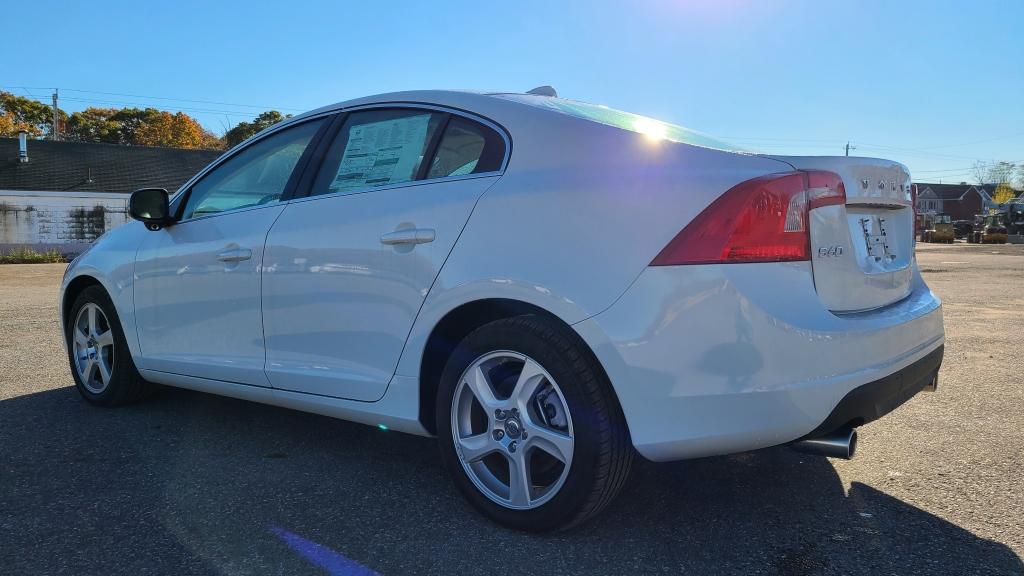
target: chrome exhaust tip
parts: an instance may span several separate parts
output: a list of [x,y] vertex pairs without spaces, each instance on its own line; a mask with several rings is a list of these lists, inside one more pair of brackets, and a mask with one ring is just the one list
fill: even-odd
[[922,389],[922,391],[929,392],[936,392],[938,387],[938,374],[935,374],[931,380]]
[[793,449],[801,452],[835,458],[852,459],[856,451],[857,433],[854,428],[844,428],[828,434],[795,442],[790,445]]

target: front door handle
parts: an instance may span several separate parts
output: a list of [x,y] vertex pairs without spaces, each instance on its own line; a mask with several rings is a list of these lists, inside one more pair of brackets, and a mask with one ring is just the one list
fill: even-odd
[[434,241],[436,237],[436,233],[434,229],[417,228],[411,228],[384,234],[380,237],[381,244],[390,245],[411,245],[428,243]]
[[251,249],[235,247],[224,251],[217,255],[217,260],[224,262],[238,262],[248,260],[252,257],[252,253]]

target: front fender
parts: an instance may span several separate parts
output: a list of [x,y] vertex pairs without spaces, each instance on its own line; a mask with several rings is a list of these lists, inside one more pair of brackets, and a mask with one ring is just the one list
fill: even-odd
[[132,356],[138,362],[140,354],[134,310],[134,266],[137,249],[143,235],[148,232],[141,223],[131,222],[115,229],[100,238],[85,252],[69,264],[60,287],[59,298],[62,326],[65,321],[63,313],[71,303],[68,288],[77,280],[87,277],[99,283],[107,292],[113,302]]

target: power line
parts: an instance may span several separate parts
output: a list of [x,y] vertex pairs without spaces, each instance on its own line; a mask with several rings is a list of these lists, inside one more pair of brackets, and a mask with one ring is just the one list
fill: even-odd
[[736,142],[749,141],[763,141],[786,142],[806,142],[832,144],[845,142],[845,140],[839,139],[815,139],[793,138],[750,137],[718,136],[715,136],[716,138],[725,139]]
[[973,156],[957,155],[936,153],[914,148],[910,148],[858,142],[858,145],[864,148],[899,152],[906,155],[939,158],[966,160],[979,160],[984,161],[984,158]]
[[[249,118],[253,117],[253,112],[246,112],[234,110],[221,110],[170,106],[166,108],[178,111],[209,114],[222,114],[232,116]],[[152,105],[146,103],[132,102],[86,98],[65,97],[61,100],[93,104],[119,105],[125,107],[152,107]],[[34,98],[35,101],[49,105],[47,102]]]
[[[928,170],[922,170],[918,172],[924,172],[933,173],[940,172],[961,173],[968,172],[974,170],[975,166],[972,166],[957,168],[940,169]],[[991,163],[982,163],[982,166],[992,166],[997,163],[993,162]]]
[[[956,147],[1007,139],[1024,135],[1024,132],[993,137],[988,139],[917,148],[868,143],[857,141],[850,141],[851,147],[855,144],[860,147],[883,150],[892,150],[914,155],[940,158],[978,160],[984,160],[984,158],[964,155],[937,153],[930,150]],[[766,148],[776,148],[793,147],[799,145],[818,145],[822,148],[830,148],[836,145],[842,146],[847,141],[839,139],[811,139],[789,138],[751,137],[740,137],[720,136],[721,139],[738,143],[744,143]],[[794,144],[778,144],[788,142]]]
[[1020,136],[1024,136],[1024,132],[1021,132],[1013,134],[989,138],[986,139],[938,146],[931,146],[920,149],[924,150],[939,149],[984,143],[1001,140],[1012,138]]
[[[249,108],[264,109],[262,110],[274,109],[282,111],[302,112],[306,110],[297,108],[263,105],[244,104],[205,100],[175,98],[169,97],[151,96],[123,93],[97,91],[69,88],[60,88],[66,92],[73,92],[87,94],[96,94],[110,96],[115,96],[153,100],[158,100],[183,102]],[[21,89],[26,90],[33,89],[48,90],[52,88],[46,87],[3,86],[2,88],[9,89]]]

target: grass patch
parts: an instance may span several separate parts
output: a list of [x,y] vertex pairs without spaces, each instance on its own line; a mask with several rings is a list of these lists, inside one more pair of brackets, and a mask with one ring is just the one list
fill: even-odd
[[43,251],[37,251],[28,247],[11,250],[5,253],[0,253],[0,264],[26,264],[49,263],[64,263],[66,260],[59,251],[54,249]]

